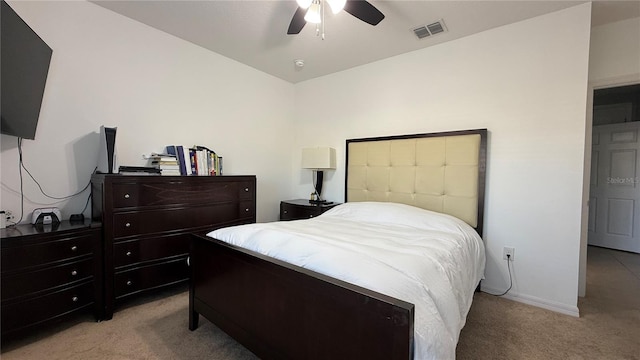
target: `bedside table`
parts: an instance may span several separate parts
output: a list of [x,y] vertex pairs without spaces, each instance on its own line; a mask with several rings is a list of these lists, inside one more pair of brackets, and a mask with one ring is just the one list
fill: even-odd
[[309,200],[303,199],[291,200],[281,201],[280,206],[280,220],[284,221],[289,220],[308,219],[319,215],[335,206],[340,205],[340,203],[320,204],[309,203]]

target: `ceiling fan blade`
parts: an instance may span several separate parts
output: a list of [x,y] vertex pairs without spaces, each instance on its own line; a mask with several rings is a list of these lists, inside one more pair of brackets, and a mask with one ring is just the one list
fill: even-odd
[[307,9],[305,9],[298,7],[296,11],[293,16],[286,34],[292,35],[290,34],[298,34],[302,30],[306,23],[305,19],[304,19]]
[[385,16],[380,11],[367,1],[361,0],[347,0],[345,5],[344,10],[355,17],[374,26],[384,19]]

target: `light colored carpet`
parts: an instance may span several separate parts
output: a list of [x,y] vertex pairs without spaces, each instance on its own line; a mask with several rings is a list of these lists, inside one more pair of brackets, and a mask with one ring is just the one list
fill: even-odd
[[[482,293],[477,293],[458,345],[457,359],[640,359],[640,256],[589,247],[587,296],[578,302],[582,317],[576,318]],[[0,354],[3,360],[33,359],[70,360],[102,359],[109,360],[151,360],[188,359],[248,360],[257,358],[206,320],[201,318],[200,327],[194,332],[188,331],[188,297],[183,287],[140,298],[118,308],[112,320],[97,323],[88,315],[78,317],[67,323],[6,345]]]

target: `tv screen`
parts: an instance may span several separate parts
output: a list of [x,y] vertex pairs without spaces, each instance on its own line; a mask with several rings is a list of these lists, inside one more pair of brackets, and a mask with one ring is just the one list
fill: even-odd
[[0,78],[1,85],[0,112],[0,133],[28,139],[35,139],[35,135],[51,57],[52,50],[18,15],[5,1],[1,1],[0,16],[0,65],[1,69]]

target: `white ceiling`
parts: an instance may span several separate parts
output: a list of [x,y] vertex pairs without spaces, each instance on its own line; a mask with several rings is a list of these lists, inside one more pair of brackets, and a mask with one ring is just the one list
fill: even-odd
[[[586,1],[482,1],[478,0],[456,1],[438,1],[374,0],[368,1],[385,14],[385,19],[375,27],[365,23],[345,12],[335,15],[327,12],[325,24],[325,40],[316,35],[315,25],[309,24],[297,35],[287,35],[286,31],[297,6],[295,1],[202,0],[198,1],[180,0],[123,0],[119,1],[91,1],[101,6],[188,41],[287,81],[295,83],[466,36],[486,30],[577,5]],[[622,1],[599,0],[594,2],[592,21],[593,26],[640,16],[640,0]],[[413,28],[431,23],[443,19],[448,31],[419,41],[414,35]],[[298,59],[304,60],[304,68],[296,67],[294,62]]]

